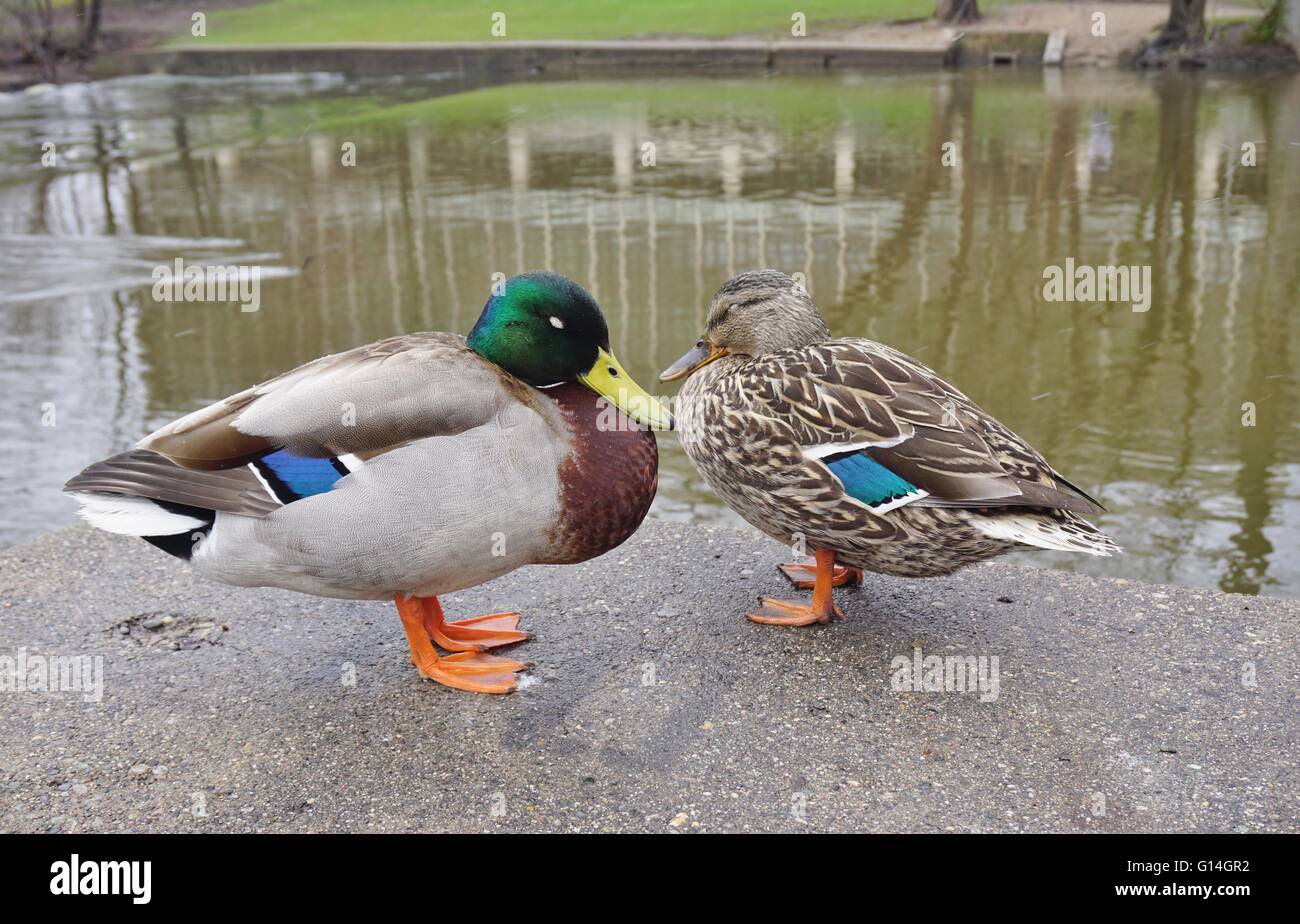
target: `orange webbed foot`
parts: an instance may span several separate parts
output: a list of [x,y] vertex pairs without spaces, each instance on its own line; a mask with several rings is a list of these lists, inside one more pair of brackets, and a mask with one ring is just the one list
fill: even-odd
[[[441,611],[435,598],[412,598],[397,596],[396,604],[408,642],[412,661],[422,677],[447,686],[471,692],[491,694],[504,694],[518,690],[519,678],[515,675],[530,667],[527,663],[472,651],[440,656],[434,647],[429,636],[430,600],[440,621]],[[517,625],[517,614],[493,614],[478,625],[492,628],[468,629],[464,631],[502,632],[513,631],[509,626]]]
[[475,652],[463,652],[440,657],[432,664],[417,664],[417,669],[425,678],[447,686],[472,692],[492,694],[504,694],[518,690],[519,678],[515,675],[531,667],[528,663]]
[[845,582],[856,569],[838,568],[835,563],[836,552],[830,550],[816,549],[814,566],[794,564],[780,566],[783,573],[797,583],[803,576],[803,569],[810,571],[814,577],[811,583],[813,591],[810,603],[769,598],[762,598],[759,610],[748,614],[748,618],[756,623],[784,626],[806,626],[815,623],[828,624],[835,618],[844,619],[843,614],[833,601],[832,592],[836,570],[844,573]]
[[[810,590],[814,588],[816,576],[816,564],[792,562],[777,565],[778,569],[797,589]],[[859,586],[863,580],[863,573],[861,569],[836,565],[832,570],[831,587]]]
[[843,620],[845,616],[838,607],[831,603],[828,611],[821,611],[812,605],[797,601],[762,598],[760,607],[757,611],[747,614],[749,619],[754,622],[768,625],[791,626],[805,626],[817,623],[825,624],[831,622],[832,618]]
[[475,652],[517,643],[528,640],[532,635],[516,629],[521,618],[519,612],[504,612],[450,622],[446,622],[442,609],[436,598],[423,598],[423,622],[426,633],[434,643],[445,650],[457,652]]

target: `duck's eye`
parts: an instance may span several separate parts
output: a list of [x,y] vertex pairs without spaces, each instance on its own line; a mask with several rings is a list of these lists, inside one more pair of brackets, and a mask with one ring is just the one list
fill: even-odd
[[564,322],[561,318],[554,316],[550,316],[549,321],[552,326],[558,329],[564,329]]

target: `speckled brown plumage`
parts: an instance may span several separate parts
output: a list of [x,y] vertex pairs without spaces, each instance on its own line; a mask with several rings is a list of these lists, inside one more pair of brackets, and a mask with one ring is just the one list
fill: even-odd
[[[677,396],[678,427],[684,451],[717,494],[754,526],[784,544],[834,551],[840,564],[900,576],[938,576],[1027,544],[1108,556],[1116,545],[1079,515],[1098,512],[1092,500],[1054,470],[1035,449],[925,365],[888,346],[860,338],[833,338],[805,290],[782,273],[764,271],[740,275],[722,288],[711,303],[704,342],[718,354],[691,374]],[[862,453],[912,487],[897,503],[872,505],[851,495],[826,460],[838,453]]]

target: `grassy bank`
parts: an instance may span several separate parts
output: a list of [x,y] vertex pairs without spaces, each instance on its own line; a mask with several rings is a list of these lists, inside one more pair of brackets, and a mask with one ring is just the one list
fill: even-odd
[[592,40],[657,35],[721,36],[738,34],[789,35],[794,9],[806,14],[809,35],[815,35],[818,26],[841,26],[931,16],[934,0],[821,0],[793,5],[787,0],[717,0],[703,5],[696,0],[657,0],[653,3],[629,3],[625,0],[416,0],[272,0],[255,6],[211,12],[206,38],[194,39],[186,32],[174,40],[173,45],[200,42],[251,44],[303,43],[491,41],[494,12],[505,13],[505,38],[513,40],[574,39]]
[[759,122],[777,131],[814,133],[831,131],[849,114],[865,119],[880,133],[923,131],[930,116],[931,91],[923,84],[899,86],[892,82],[880,88],[856,88],[843,94],[827,95],[825,81],[786,77],[755,82],[705,78],[643,81],[591,81],[512,85],[487,88],[361,112],[346,112],[311,125],[314,132],[334,133],[364,128],[405,125],[435,126],[438,131],[472,132],[486,143],[503,135],[508,125],[556,126],[572,119],[581,125],[625,115],[654,125],[670,125],[679,120],[707,120],[711,125],[736,121]]

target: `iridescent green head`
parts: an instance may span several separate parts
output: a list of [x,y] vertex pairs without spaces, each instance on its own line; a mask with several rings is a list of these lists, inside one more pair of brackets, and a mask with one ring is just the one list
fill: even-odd
[[645,425],[666,429],[673,424],[666,410],[629,377],[611,353],[608,328],[599,306],[586,290],[566,276],[544,271],[531,271],[509,279],[487,302],[466,343],[473,351],[535,388],[563,382],[580,382],[610,400],[628,416]]
[[538,386],[573,381],[592,367],[600,350],[610,351],[608,327],[599,306],[588,292],[575,282],[559,274],[536,271],[515,276],[504,283],[499,294],[492,294],[468,338],[468,344],[475,352],[531,385]]

